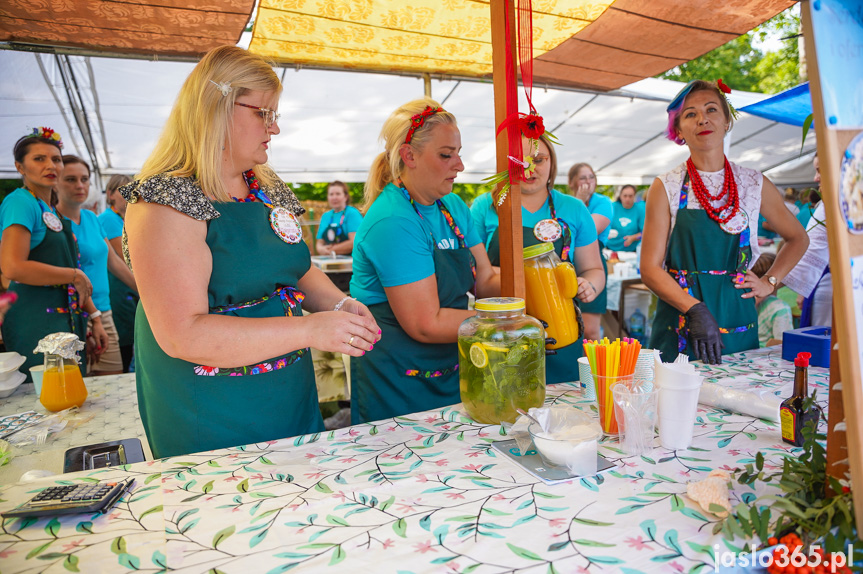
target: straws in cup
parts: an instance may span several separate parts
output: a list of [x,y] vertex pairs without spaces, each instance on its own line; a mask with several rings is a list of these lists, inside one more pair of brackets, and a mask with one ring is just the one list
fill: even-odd
[[635,368],[641,348],[639,340],[628,338],[620,339],[610,342],[607,337],[600,341],[584,341],[584,350],[590,364],[595,386],[597,404],[600,416],[600,421],[603,431],[606,435],[615,435],[619,434],[618,422],[615,416],[612,388],[617,384],[622,383],[631,388]]

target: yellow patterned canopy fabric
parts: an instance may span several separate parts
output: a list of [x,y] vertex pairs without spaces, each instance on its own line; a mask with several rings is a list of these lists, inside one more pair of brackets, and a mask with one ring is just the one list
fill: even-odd
[[[484,76],[492,73],[492,58],[490,8],[488,0],[261,0],[255,22],[250,50],[278,62],[367,70],[421,72],[467,76]],[[533,0],[533,30],[535,58],[555,48],[598,18],[615,0]]]

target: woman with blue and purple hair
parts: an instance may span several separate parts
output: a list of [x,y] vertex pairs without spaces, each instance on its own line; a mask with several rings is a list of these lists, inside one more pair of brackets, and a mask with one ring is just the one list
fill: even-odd
[[[755,298],[769,295],[805,252],[809,241],[801,225],[784,205],[784,199],[773,183],[756,170],[730,163],[725,156],[723,142],[733,123],[734,111],[726,97],[730,90],[724,83],[696,80],[687,84],[668,106],[668,139],[689,148],[690,156],[686,162],[655,179],[648,194],[641,258],[642,280],[659,298],[649,346],[662,352],[664,361],[672,361],[679,352],[711,364],[721,363],[721,354],[759,348]],[[756,238],[759,213],[786,240],[775,261],[762,279],[749,270],[759,254]]]

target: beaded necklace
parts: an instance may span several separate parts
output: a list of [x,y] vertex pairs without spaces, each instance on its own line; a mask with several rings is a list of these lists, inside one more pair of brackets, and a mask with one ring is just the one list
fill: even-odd
[[[739,197],[738,188],[729,163],[726,157],[725,159],[723,187],[715,196],[707,190],[690,156],[686,163],[688,175],[692,185],[692,190],[702,207],[710,218],[720,224],[728,223],[739,212]],[[726,199],[725,203],[719,207],[714,207],[711,202],[721,200],[724,196]]]
[[260,191],[260,185],[253,171],[254,170],[248,170],[242,174],[250,192],[245,198],[231,198],[236,202],[252,202],[257,198]]

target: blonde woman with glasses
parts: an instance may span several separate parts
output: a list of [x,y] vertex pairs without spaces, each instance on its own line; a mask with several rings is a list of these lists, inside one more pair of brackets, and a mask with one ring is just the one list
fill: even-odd
[[[129,203],[125,220],[129,263],[134,270],[142,302],[135,322],[136,370],[140,413],[155,457],[163,457],[283,438],[323,430],[309,347],[361,357],[378,341],[381,332],[365,306],[343,295],[321,271],[313,267],[298,218],[304,211],[296,197],[267,164],[271,139],[280,133],[277,109],[282,86],[267,61],[238,47],[219,47],[206,54],[184,83],[159,142],[134,182],[120,190]],[[303,317],[303,308],[316,312]]]

